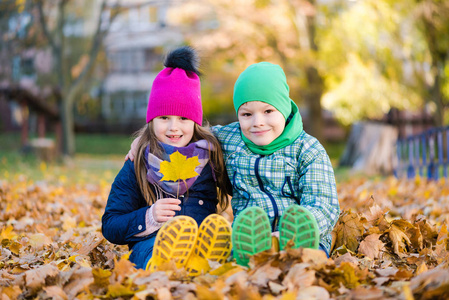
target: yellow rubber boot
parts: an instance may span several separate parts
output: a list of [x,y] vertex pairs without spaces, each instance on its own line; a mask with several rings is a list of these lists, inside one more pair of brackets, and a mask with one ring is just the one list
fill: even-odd
[[214,261],[223,264],[229,256],[232,248],[231,237],[231,227],[228,221],[223,216],[216,214],[212,214],[205,218],[199,227],[198,236],[192,253],[186,265],[186,269],[189,273],[190,276],[197,276],[210,270],[209,261]]
[[196,221],[192,218],[188,216],[176,216],[165,223],[159,230],[156,237],[152,256],[145,269],[153,271],[157,269],[160,266],[174,259],[177,268],[181,268],[185,266],[188,259],[191,254],[194,247],[198,232],[198,227]]

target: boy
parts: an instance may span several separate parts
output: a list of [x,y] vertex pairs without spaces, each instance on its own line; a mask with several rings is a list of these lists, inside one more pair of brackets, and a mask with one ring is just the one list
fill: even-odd
[[213,126],[212,130],[222,145],[229,178],[233,186],[233,196],[231,203],[234,212],[233,237],[234,256],[239,264],[246,265],[250,255],[271,248],[271,233],[280,230],[280,243],[281,249],[285,247],[288,240],[293,239],[295,248],[302,246],[322,249],[329,256],[331,241],[331,232],[339,216],[340,211],[333,169],[326,151],[316,139],[303,131],[302,120],[296,105],[289,97],[289,90],[284,72],[280,66],[265,62],[250,65],[235,82],[233,102],[238,116],[238,121],[225,126]]

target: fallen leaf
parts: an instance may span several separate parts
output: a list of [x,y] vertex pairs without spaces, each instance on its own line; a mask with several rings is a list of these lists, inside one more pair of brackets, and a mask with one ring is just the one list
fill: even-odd
[[385,215],[388,211],[388,209],[383,209],[376,203],[373,204],[373,205],[369,207],[369,211],[361,215],[366,219],[368,224],[371,226],[376,226],[381,227],[381,231],[386,229],[388,225],[388,223],[385,219]]
[[286,286],[290,290],[300,290],[300,289],[312,286],[316,279],[314,270],[308,270],[309,264],[305,263],[300,263],[292,266],[282,282],[282,285]]
[[50,265],[45,265],[35,269],[31,270],[25,272],[25,277],[26,285],[31,291],[35,292],[41,289],[45,285],[45,281],[47,277],[54,277],[58,275],[59,274],[59,270],[56,266],[49,264]]
[[13,231],[14,229],[15,228],[11,225],[5,226],[7,227],[2,228],[0,235],[1,239],[7,239],[11,240],[16,238],[17,236],[17,234]]
[[355,266],[350,263],[344,262],[341,265],[331,272],[332,276],[333,274],[333,279],[334,285],[339,286],[340,283],[344,285],[347,289],[352,289],[356,287],[360,284],[359,282],[359,278],[356,273]]
[[133,288],[129,285],[122,285],[121,283],[117,282],[108,286],[108,290],[106,294],[106,297],[117,298],[130,296],[134,295],[136,291],[132,289]]
[[384,247],[384,243],[378,238],[382,235],[378,234],[372,234],[368,236],[360,243],[360,245],[358,251],[366,256],[374,260],[375,259],[379,257],[380,250],[381,252]]
[[405,256],[406,248],[406,244],[410,244],[411,242],[407,235],[397,226],[393,224],[388,231],[389,233],[390,240],[392,241],[394,249],[394,253],[402,257]]
[[68,298],[68,297],[62,288],[58,286],[48,286],[43,288],[43,291],[44,289],[46,295],[52,299],[59,300],[67,300]]
[[64,291],[67,295],[69,299],[73,299],[83,290],[94,282],[93,274],[91,268],[80,267],[79,265],[75,265],[69,272],[70,277],[68,278],[67,282],[64,286]]
[[300,289],[297,294],[296,299],[299,300],[303,300],[316,299],[325,300],[330,299],[330,297],[329,293],[325,288],[317,286],[310,286],[303,289]]
[[362,287],[358,287],[352,291],[351,292],[351,299],[358,300],[375,300],[384,298],[383,291],[380,289],[376,287],[368,287],[370,288]]
[[335,246],[337,248],[344,244],[348,250],[356,251],[358,247],[360,240],[364,231],[364,227],[360,220],[360,216],[358,214],[347,211],[342,213],[334,229],[336,233],[337,239]]
[[385,267],[387,268],[380,269],[376,269],[375,272],[379,275],[383,277],[393,277],[398,271],[398,269],[394,267]]
[[277,279],[282,272],[279,268],[271,266],[270,264],[266,264],[262,266],[257,268],[248,278],[248,280],[252,282],[254,284],[260,287],[266,287],[269,281],[273,281],[277,280]]
[[353,256],[348,252],[344,254],[335,259],[335,263],[338,267],[343,262],[348,262],[353,264],[354,265],[358,265],[359,263],[358,259]]

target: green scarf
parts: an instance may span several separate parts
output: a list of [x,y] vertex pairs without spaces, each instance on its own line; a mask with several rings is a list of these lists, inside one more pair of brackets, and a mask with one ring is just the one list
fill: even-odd
[[245,143],[252,152],[263,155],[269,155],[280,149],[289,145],[299,137],[303,130],[302,119],[297,106],[294,101],[289,98],[289,89],[284,72],[280,66],[266,62],[262,62],[249,66],[246,70],[241,73],[234,86],[234,95],[233,99],[236,112],[237,113],[240,106],[245,103],[251,101],[259,101],[267,103],[271,105],[281,112],[286,120],[285,128],[281,135],[269,144],[264,146],[259,146],[253,143],[242,134],[242,138]]

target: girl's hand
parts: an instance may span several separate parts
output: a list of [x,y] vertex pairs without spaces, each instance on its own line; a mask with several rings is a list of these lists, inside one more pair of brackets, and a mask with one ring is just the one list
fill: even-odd
[[181,210],[181,207],[178,205],[182,202],[178,199],[174,198],[164,198],[157,200],[153,206],[153,218],[156,222],[160,223],[165,222],[172,218],[174,215],[175,217],[175,212]]
[[125,161],[129,159],[132,161],[134,161],[134,159],[137,154],[137,148],[140,138],[141,137],[136,137],[133,141],[131,145],[130,149],[128,153],[125,157]]

